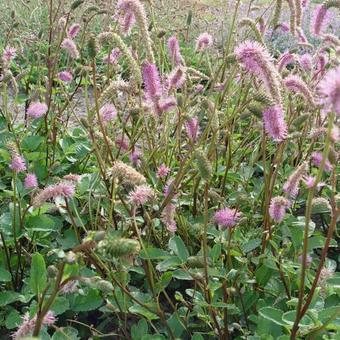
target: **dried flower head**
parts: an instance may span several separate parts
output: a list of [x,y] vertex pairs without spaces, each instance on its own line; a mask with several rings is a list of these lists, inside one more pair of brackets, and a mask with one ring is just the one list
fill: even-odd
[[161,220],[167,228],[167,230],[171,233],[175,233],[177,229],[177,225],[175,219],[176,208],[174,204],[172,203],[168,203],[164,208],[161,215]]
[[291,91],[295,93],[301,94],[312,106],[315,106],[314,96],[310,90],[307,85],[299,76],[295,75],[290,75],[284,79],[284,83],[287,88]]
[[103,123],[106,123],[112,120],[116,117],[117,113],[117,112],[114,105],[112,104],[105,104],[104,107],[103,105],[99,111],[100,116]]
[[114,178],[117,178],[125,184],[134,185],[132,186],[139,185],[147,183],[145,177],[130,166],[126,164],[121,161],[118,160],[113,163],[113,167],[111,168],[110,173]]

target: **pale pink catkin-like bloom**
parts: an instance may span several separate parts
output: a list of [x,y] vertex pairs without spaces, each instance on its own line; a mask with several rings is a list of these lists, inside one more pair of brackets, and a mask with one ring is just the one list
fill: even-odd
[[152,199],[155,195],[155,193],[153,189],[148,185],[139,185],[141,186],[137,186],[134,190],[129,193],[128,198],[129,201],[132,205],[136,206],[143,205]]
[[63,177],[64,180],[72,182],[77,183],[81,181],[81,175],[74,174],[70,173],[71,174],[68,174],[64,176]]
[[48,108],[46,104],[45,103],[37,102],[32,102],[29,106],[27,110],[27,116],[35,119],[38,118],[42,116],[47,113]]
[[112,104],[106,104],[100,108],[99,113],[103,123],[106,123],[112,120],[116,117],[117,113],[117,112],[114,105]]
[[188,118],[185,122],[185,127],[187,134],[189,138],[192,142],[196,142],[198,136],[199,130],[199,125],[198,118],[196,117],[191,117],[193,118]]
[[214,217],[214,222],[218,225],[225,228],[230,228],[235,226],[239,220],[242,214],[235,209],[231,209],[226,207],[219,210],[215,212]]
[[287,134],[287,127],[286,123],[284,119],[284,116],[282,108],[279,104],[274,106],[270,107],[263,111],[263,118],[264,126],[265,130],[270,137],[275,141],[280,142],[284,140],[286,138]]
[[181,55],[180,50],[179,43],[176,37],[177,36],[173,36],[168,39],[167,43],[169,54],[170,60],[172,64],[172,65],[177,66],[183,63],[183,59]]
[[293,198],[297,196],[299,188],[299,185],[301,181],[305,175],[307,170],[307,164],[308,163],[304,162],[299,166],[298,166],[296,170],[289,176],[287,180],[284,184],[283,186],[283,190],[288,196]]
[[126,36],[130,35],[133,28],[136,22],[136,18],[133,9],[134,4],[132,3],[136,0],[119,0],[117,3],[114,17],[117,19],[121,29],[122,33]]
[[159,166],[157,170],[157,177],[162,178],[166,177],[169,173],[170,172],[170,168],[168,167],[164,164],[163,164]]
[[[16,331],[12,334],[12,338],[15,340],[20,340],[29,335],[33,332],[37,319],[37,315],[35,315],[31,320],[28,313],[26,313],[23,317],[23,321]],[[42,323],[42,325],[50,326],[54,324],[57,320],[52,311],[48,311],[44,317]]]
[[9,166],[11,170],[12,170],[16,173],[18,173],[22,172],[26,170],[26,166],[24,158],[18,154],[12,154],[12,158],[11,161],[10,166]]
[[[312,161],[315,166],[320,167],[321,164],[323,159],[323,154],[320,152],[313,152],[311,156]],[[324,169],[326,172],[330,172],[333,168],[331,164],[327,158],[325,161]]]
[[295,60],[295,55],[288,52],[286,52],[280,57],[277,68],[278,68],[279,73],[280,72],[288,65],[294,62]]
[[75,190],[75,186],[73,183],[65,181],[66,182],[61,182],[57,184],[51,185],[47,187],[38,193],[33,199],[33,206],[37,208],[37,207],[41,207],[45,202],[51,199],[54,199],[58,197],[71,198],[74,196]]
[[38,183],[36,175],[32,173],[28,173],[30,174],[27,174],[24,180],[24,188],[27,189],[33,189],[38,187]]
[[311,28],[312,33],[316,36],[320,35],[327,25],[328,25],[330,18],[328,10],[324,4],[317,5],[314,11],[311,23],[312,23]]
[[168,79],[170,88],[178,89],[181,88],[184,84],[186,80],[186,71],[184,67],[180,66],[178,66],[170,73]]
[[162,89],[161,82],[157,67],[153,64],[148,62],[145,62],[142,68],[142,73],[143,79],[145,86],[145,91],[146,97],[150,100],[155,100],[159,99],[162,94]]
[[103,62],[106,63],[113,65],[116,65],[118,62],[119,58],[121,54],[121,52],[119,48],[114,48],[109,55],[104,56],[103,58]]
[[279,28],[284,32],[289,32],[290,30],[290,28],[288,24],[286,23],[281,23],[280,25],[279,23]]
[[67,71],[62,71],[58,73],[58,77],[61,81],[66,82],[71,82],[73,80],[73,76],[71,72]]
[[313,95],[305,82],[299,76],[295,75],[288,75],[290,76],[286,77],[283,81],[286,87],[291,91],[295,93],[300,94],[313,106],[315,106],[314,96]]
[[155,108],[156,113],[160,116],[161,114],[169,111],[175,108],[177,104],[176,98],[172,96],[169,97],[161,98],[158,102]]
[[235,54],[237,58],[242,64],[246,71],[258,77],[263,83],[268,93],[276,103],[281,105],[282,100],[281,96],[280,85],[280,76],[272,61],[271,57],[267,50],[260,44],[257,42],[249,41],[245,41],[238,46],[235,50]]
[[62,41],[61,48],[65,49],[68,53],[72,59],[78,59],[79,57],[79,52],[76,45],[72,39],[66,38]]
[[136,167],[140,166],[141,164],[141,157],[143,156],[142,152],[138,149],[135,149],[130,153],[129,158],[132,164]]
[[286,213],[287,206],[288,208],[289,206],[289,201],[284,197],[282,196],[272,197],[271,202],[269,208],[269,214],[272,219],[276,222],[278,223],[282,221]]
[[310,54],[306,53],[299,57],[299,63],[301,67],[304,71],[309,72],[311,71],[313,67],[313,63],[312,56]]
[[71,25],[69,29],[68,30],[67,34],[69,38],[74,39],[78,34],[80,30],[81,25],[76,23],[72,25]]
[[340,115],[340,66],[335,68],[328,71],[323,79],[319,84],[318,91],[321,97],[321,103],[326,111],[334,111],[338,115]]
[[8,46],[4,49],[2,57],[2,62],[3,60],[4,64],[8,64],[11,61],[16,57],[16,49],[12,47]]
[[213,39],[211,35],[209,33],[205,32],[199,35],[196,42],[196,51],[202,52],[207,49],[211,47],[213,43]]
[[177,229],[177,225],[175,219],[176,208],[174,204],[172,203],[168,203],[164,208],[161,215],[161,220],[165,225],[170,233],[175,233]]

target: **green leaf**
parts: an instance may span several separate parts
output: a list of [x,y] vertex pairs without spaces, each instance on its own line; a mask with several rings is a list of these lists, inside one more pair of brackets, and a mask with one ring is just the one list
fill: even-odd
[[170,269],[174,269],[180,265],[182,264],[182,262],[180,258],[176,256],[174,256],[161,262],[157,264],[156,269],[160,271],[166,271]]
[[32,255],[31,269],[30,274],[30,285],[31,289],[36,295],[40,295],[45,288],[47,283],[47,277],[45,261],[43,256],[39,253],[36,253]]
[[11,279],[11,275],[10,272],[5,269],[1,267],[0,268],[0,282],[10,282],[12,278]]
[[142,315],[143,316],[149,320],[154,320],[158,319],[158,316],[154,313],[153,313],[147,309],[139,305],[134,305],[129,308],[129,311],[134,314]]
[[[284,313],[282,317],[282,320],[288,324],[288,325],[293,326],[296,316],[296,311],[290,311],[285,313]],[[301,327],[308,327],[312,325],[313,325],[313,321],[308,315],[304,315],[302,319],[300,320],[299,325]]]
[[141,319],[138,323],[139,324],[134,324],[131,328],[131,334],[132,340],[139,340],[143,338],[141,337],[148,333],[148,325],[146,320],[145,319]]
[[146,259],[165,259],[171,257],[170,253],[161,249],[152,247],[148,247],[150,248],[146,248],[146,254],[144,250],[141,250],[140,254],[139,254],[141,258]]
[[[308,239],[308,252],[310,252],[313,250],[317,248],[322,248],[324,247],[326,238],[325,237],[320,235],[321,236],[314,236]],[[332,238],[329,247],[337,247],[337,242],[333,239]]]
[[163,291],[168,285],[171,281],[172,277],[172,272],[166,272],[164,273],[163,273],[160,279],[160,281],[161,282],[157,283],[157,287],[159,292]]
[[5,323],[7,329],[13,329],[17,327],[22,323],[22,318],[19,312],[18,311],[13,309],[8,315],[7,315]]
[[331,317],[336,318],[340,317],[340,306],[334,306],[321,310],[318,314],[318,318],[322,323],[327,322]]
[[60,296],[59,298],[58,296],[51,307],[52,312],[53,311],[55,315],[59,315],[64,313],[65,312],[69,309],[69,302],[67,298],[63,296]]
[[261,243],[261,239],[252,239],[247,242],[243,244],[242,243],[241,249],[243,253],[247,253],[257,248]]
[[183,337],[181,337],[184,331],[185,331],[185,327],[183,326],[183,322],[181,322],[177,313],[173,313],[171,317],[167,320],[167,322],[171,329],[175,337],[180,339]]
[[169,248],[174,251],[175,254],[184,262],[186,261],[189,256],[189,253],[184,243],[180,237],[178,236],[173,236],[169,241]]
[[286,326],[286,322],[282,321],[283,312],[281,310],[271,307],[264,307],[259,310],[260,317],[261,316],[266,319],[271,321],[278,325],[285,326]]
[[53,231],[56,229],[54,220],[49,216],[45,214],[44,215],[32,216],[30,216],[27,220],[26,224],[28,228],[32,231]]
[[255,272],[256,280],[257,281],[259,285],[264,286],[267,284],[271,277],[273,272],[273,270],[269,268],[264,265],[262,265],[258,268],[257,268]]
[[22,148],[27,150],[30,151],[35,151],[44,140],[44,137],[36,135],[32,135],[34,136],[28,136],[23,139],[21,145]]
[[14,302],[20,299],[20,294],[15,292],[10,291],[6,291],[4,292],[0,292],[0,307],[2,307]]
[[98,308],[102,305],[103,301],[103,300],[100,295],[98,290],[92,289],[90,289],[86,295],[77,295],[77,296],[74,301],[73,305],[71,309],[76,312],[82,312],[94,310]]
[[54,340],[77,340],[81,338],[78,335],[78,330],[72,327],[68,326],[69,327],[65,327],[59,328],[58,326],[58,329],[53,335],[51,339]]

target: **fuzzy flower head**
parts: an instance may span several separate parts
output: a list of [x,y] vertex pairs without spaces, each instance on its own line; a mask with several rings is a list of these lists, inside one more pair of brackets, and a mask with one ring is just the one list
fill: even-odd
[[[311,156],[312,161],[315,166],[320,167],[321,164],[323,159],[323,154],[320,152],[313,152]],[[331,164],[328,159],[326,159],[324,167],[324,169],[326,172],[330,172],[333,168]]]
[[157,170],[157,177],[162,178],[166,177],[169,173],[170,172],[170,168],[168,167],[164,164],[163,164],[159,166]]
[[132,185],[132,186],[137,185],[145,184],[146,180],[144,176],[137,171],[132,167],[126,164],[121,161],[115,161],[112,168],[111,169],[110,173],[112,177],[119,179],[122,183]]
[[117,113],[115,108],[113,104],[105,104],[104,107],[103,105],[99,111],[99,113],[104,124],[105,123],[106,123],[113,120],[116,117]]
[[118,62],[119,58],[121,54],[121,52],[119,48],[114,48],[109,55],[104,56],[103,61],[105,63],[111,64],[112,65],[116,65]]
[[283,187],[283,191],[289,196],[293,198],[297,196],[299,189],[299,185],[301,181],[305,175],[307,170],[307,164],[308,163],[304,162],[299,166],[298,166],[296,170],[292,172],[292,173],[284,184]]
[[271,138],[275,141],[280,142],[284,140],[286,138],[287,134],[287,126],[284,117],[282,109],[282,107],[278,105],[267,108],[263,113],[263,118],[265,130]]
[[320,35],[322,32],[327,26],[329,24],[330,18],[329,12],[327,8],[324,4],[319,4],[321,5],[316,6],[312,19],[311,29],[312,33],[316,36]]
[[66,182],[61,182],[57,184],[48,186],[37,194],[34,198],[33,201],[33,206],[36,207],[40,207],[47,201],[52,199],[56,199],[58,197],[71,198],[74,196],[75,190],[75,186],[72,182],[64,181]]
[[301,55],[299,59],[299,63],[300,65],[304,71],[309,72],[312,70],[313,65],[312,56],[308,53],[304,53],[306,54]]
[[76,23],[76,24],[71,25],[70,28],[69,28],[67,33],[69,38],[74,39],[78,34],[80,30],[80,25]]
[[191,117],[193,118],[188,118],[185,122],[185,127],[187,134],[189,138],[192,142],[196,142],[198,137],[199,131],[199,122],[197,117]]
[[283,219],[285,215],[287,207],[289,207],[290,203],[289,202],[285,197],[281,196],[277,196],[277,197],[272,198],[269,208],[269,214],[272,219],[276,222],[281,222]]
[[295,93],[301,94],[312,106],[315,106],[314,97],[307,85],[299,76],[295,75],[290,75],[284,79],[284,85],[291,91]]
[[143,154],[142,153],[139,149],[135,149],[130,153],[129,158],[132,164],[137,167],[141,165],[141,158]]
[[[12,338],[15,340],[19,340],[24,338],[25,337],[30,335],[33,331],[34,330],[37,319],[37,318],[36,314],[31,320],[28,313],[27,313],[23,316],[22,323],[16,331],[12,334]],[[50,326],[54,324],[57,320],[54,315],[53,311],[48,311],[44,317],[42,323],[42,325]]]
[[170,233],[175,233],[177,229],[177,225],[175,219],[176,208],[174,204],[172,203],[168,203],[163,210],[161,215],[161,219],[162,223],[164,223],[167,229]]
[[36,175],[32,173],[30,173],[26,175],[24,182],[24,188],[27,189],[33,189],[38,187],[38,183]]
[[340,115],[340,66],[335,68],[328,71],[325,76],[323,80],[320,82],[318,90],[321,97],[321,103],[326,111],[334,111],[338,115]]
[[2,57],[2,60],[4,64],[8,64],[11,61],[16,57],[16,49],[8,46],[4,49]]
[[280,25],[279,23],[279,28],[284,32],[289,32],[290,30],[290,28],[288,24],[286,23],[281,23]]
[[199,35],[196,42],[196,51],[202,52],[207,49],[211,47],[213,43],[213,39],[211,35],[209,33],[205,32]]
[[129,193],[128,199],[131,204],[135,206],[143,205],[152,199],[155,195],[155,193],[153,189],[148,185],[141,185],[136,187],[133,191]]
[[169,86],[171,88],[177,89],[181,88],[184,84],[186,80],[186,71],[184,67],[178,66],[180,67],[176,67],[170,74],[168,78]]
[[17,154],[13,154],[12,157],[10,166],[9,166],[11,170],[12,170],[16,173],[18,173],[22,172],[26,170],[26,166],[25,161],[23,157]]
[[230,228],[235,226],[239,220],[242,214],[235,209],[231,209],[226,207],[215,212],[214,217],[214,222],[218,225],[225,228]]
[[35,119],[38,118],[42,116],[47,113],[48,108],[46,104],[45,103],[37,102],[32,102],[29,106],[27,110],[27,116]]
[[169,38],[167,43],[169,54],[170,60],[172,64],[177,66],[181,64],[182,64],[183,59],[181,55],[180,50],[179,43],[176,37],[177,36],[173,36]]
[[294,62],[295,60],[295,55],[288,52],[285,52],[281,57],[278,63],[278,65],[277,67],[279,72],[280,72],[288,65]]
[[262,45],[257,42],[249,41],[245,41],[238,46],[235,50],[236,57],[240,62],[246,71],[255,76],[259,78],[263,83],[268,93],[277,104],[281,104],[282,100],[281,98],[280,83],[280,76],[277,70],[272,62],[272,58],[266,49]]
[[157,100],[162,94],[162,89],[161,82],[158,70],[155,64],[145,62],[142,68],[142,73],[143,79],[145,86],[145,92],[147,99],[152,100]]
[[58,73],[58,77],[61,81],[66,82],[71,82],[73,80],[73,76],[71,72],[67,71],[62,71]]
[[72,59],[78,59],[79,57],[79,52],[76,45],[72,39],[66,38],[65,38],[62,43],[61,46],[62,49],[66,50],[68,54],[69,54]]

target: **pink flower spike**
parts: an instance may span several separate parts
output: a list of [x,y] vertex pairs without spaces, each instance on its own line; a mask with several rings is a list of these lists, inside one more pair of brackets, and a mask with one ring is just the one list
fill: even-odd
[[[321,165],[323,158],[323,154],[320,152],[313,152],[311,156],[313,164],[318,167]],[[331,164],[328,159],[326,159],[324,167],[324,169],[326,172],[330,172],[333,168]]]
[[2,57],[2,61],[6,64],[13,60],[16,56],[16,49],[8,46],[4,49]]
[[166,177],[169,173],[170,172],[170,168],[163,164],[159,166],[157,170],[157,177],[162,178]]
[[168,47],[169,54],[170,60],[172,64],[177,66],[181,64],[182,64],[183,59],[182,58],[180,51],[179,43],[176,37],[177,36],[173,36],[169,38],[167,43]]
[[267,108],[263,113],[263,118],[265,130],[271,138],[275,141],[280,142],[282,141],[286,138],[287,134],[287,126],[284,120],[284,116],[283,114],[282,107],[278,105]]
[[290,31],[290,27],[289,26],[287,23],[282,23],[280,24],[279,25],[280,29],[284,32],[288,32]]
[[222,227],[227,227],[229,228],[234,227],[239,220],[242,214],[235,209],[231,209],[226,207],[215,212],[214,216],[214,220],[216,224]]
[[300,66],[301,66],[304,71],[309,72],[312,70],[313,65],[312,56],[309,54],[307,53],[300,56],[299,61]]
[[99,113],[103,122],[103,123],[107,123],[115,118],[117,114],[116,110],[113,104],[105,104],[99,111]]
[[132,151],[130,155],[129,154],[129,158],[132,164],[137,167],[140,166],[141,162],[142,152],[137,149],[133,151]]
[[277,197],[272,198],[269,208],[269,214],[272,219],[276,222],[278,223],[282,221],[285,215],[287,207],[289,207],[290,203],[287,199],[281,196],[277,196]]
[[321,103],[324,107],[325,110],[329,112],[333,110],[337,115],[340,115],[340,66],[332,69],[327,72],[324,78],[320,83],[318,89],[319,93],[321,97]]
[[72,59],[78,59],[79,57],[79,52],[76,46],[76,45],[72,39],[66,38],[62,41],[61,48],[65,49],[68,53]]
[[48,108],[46,104],[45,103],[37,102],[32,102],[29,106],[27,110],[27,116],[35,119],[38,118],[42,116],[47,113]]
[[143,205],[152,199],[155,195],[155,193],[153,189],[148,185],[141,185],[136,187],[133,191],[129,193],[128,199],[131,204],[135,206]]
[[285,52],[281,57],[278,63],[278,71],[280,72],[288,65],[294,62],[295,60],[295,55],[288,52]]
[[145,86],[145,92],[147,99],[152,100],[154,100],[159,99],[162,94],[162,88],[159,74],[156,65],[155,65],[151,63],[145,62],[142,68],[142,73],[143,79]]
[[177,89],[181,88],[184,84],[186,80],[186,71],[184,67],[178,66],[180,67],[177,67],[170,73],[169,78],[169,84],[170,88],[174,88]]
[[196,51],[202,52],[207,49],[211,47],[213,43],[213,39],[211,35],[209,33],[205,32],[199,35],[196,42]]
[[67,71],[62,71],[58,73],[58,77],[61,81],[66,82],[70,82],[73,80],[73,76],[72,73],[71,73]]
[[114,65],[118,64],[118,60],[120,56],[121,53],[119,48],[113,48],[109,56],[108,55],[104,56],[103,61],[104,63],[108,63],[112,65]]
[[73,24],[69,29],[67,33],[69,37],[69,38],[74,39],[78,34],[80,30],[80,24],[76,24],[78,23],[74,24]]
[[32,173],[30,173],[26,175],[24,182],[24,188],[27,189],[33,189],[38,187],[38,183],[36,175]]
[[11,170],[12,170],[16,173],[18,173],[22,172],[26,170],[26,166],[25,161],[23,157],[17,154],[13,154],[10,166],[9,166]]
[[197,117],[194,117],[187,119],[185,123],[185,127],[189,138],[192,142],[196,142],[198,136],[199,130],[199,124],[198,119]]
[[312,28],[311,26],[312,33],[316,36],[320,35],[327,25],[328,25],[330,18],[328,11],[328,10],[324,4],[320,4],[315,8],[312,20]]

